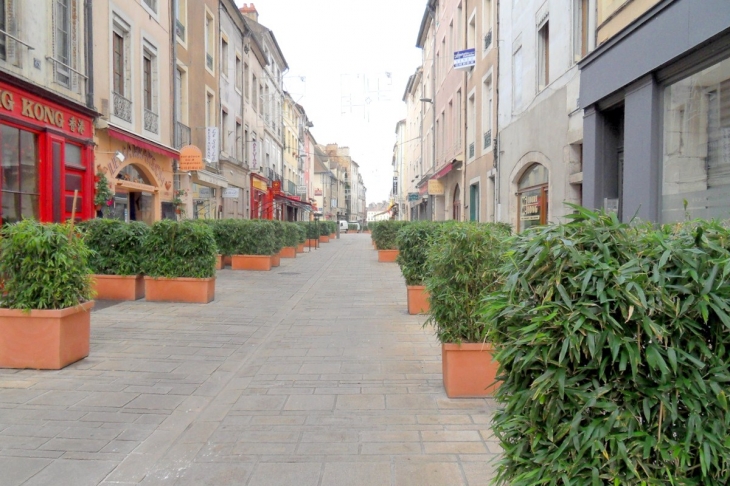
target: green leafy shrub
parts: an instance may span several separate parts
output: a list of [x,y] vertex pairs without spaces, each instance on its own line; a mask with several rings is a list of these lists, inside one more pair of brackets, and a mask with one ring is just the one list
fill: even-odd
[[427,256],[429,248],[444,225],[438,223],[427,221],[420,221],[408,224],[402,227],[398,232],[396,236],[396,245],[399,250],[397,261],[408,286],[418,286],[422,285],[427,274]]
[[145,242],[143,254],[144,258],[142,267],[143,271],[147,276],[173,278],[177,277],[200,278],[215,277],[215,270],[217,249],[211,226],[189,221],[181,221],[163,220],[155,223],[151,228]]
[[348,231],[358,231],[358,223],[348,223]]
[[277,237],[275,227],[271,221],[265,220],[240,220],[235,227],[235,245],[232,250],[234,255],[272,255],[278,252],[282,248],[277,246]]
[[406,221],[392,221],[382,221],[378,223],[372,237],[378,250],[393,250],[398,249],[396,239],[398,232],[401,228],[410,223]]
[[273,225],[274,229],[275,237],[275,249],[273,253],[274,254],[278,253],[286,244],[286,229],[285,225],[288,223],[276,220],[268,221],[268,223]]
[[429,317],[424,325],[433,325],[439,341],[443,343],[474,343],[483,342],[486,335],[487,327],[479,314],[481,300],[486,294],[498,290],[501,284],[500,271],[510,232],[509,226],[502,224],[456,223],[446,223],[428,250],[425,286],[429,293],[430,305]]
[[489,339],[497,345],[502,384],[495,396],[502,407],[494,416],[493,429],[504,450],[498,473],[498,483],[516,486],[540,484],[611,485],[730,485],[730,454],[728,392],[730,381],[730,233],[718,223],[702,222],[659,228],[621,224],[612,216],[577,208],[570,224],[534,228],[516,237],[506,258],[504,289],[484,300],[484,318],[499,324],[490,330]]
[[306,242],[307,236],[307,232],[305,226],[301,225],[302,224],[293,223],[293,227],[296,228],[297,234],[297,244],[303,244]]
[[331,226],[327,223],[330,223],[327,221],[320,221],[314,224],[318,225],[319,231],[319,235],[322,236],[329,236],[331,233]]
[[3,277],[5,295],[1,296],[0,305],[5,308],[29,310],[34,309],[63,309],[79,305],[91,299],[91,283],[88,263],[91,253],[78,230],[69,224],[44,224],[30,219],[4,226],[0,232],[0,273]]
[[306,221],[308,222],[303,222],[297,223],[305,230],[305,234],[307,239],[318,239],[320,235],[320,229],[318,225],[320,223],[316,223],[313,221]]
[[231,256],[236,244],[236,231],[239,224],[242,220],[232,219],[223,219],[219,220],[197,220],[204,224],[208,224],[211,228],[216,243],[217,253],[226,256]]
[[80,226],[84,235],[84,241],[91,252],[89,262],[91,273],[102,275],[116,275],[125,276],[142,274],[143,249],[145,240],[149,232],[149,226],[142,222],[133,221],[128,223],[113,219],[94,219],[83,222]]
[[285,235],[285,247],[296,247],[300,242],[300,230],[299,226],[294,223],[288,222],[284,223]]

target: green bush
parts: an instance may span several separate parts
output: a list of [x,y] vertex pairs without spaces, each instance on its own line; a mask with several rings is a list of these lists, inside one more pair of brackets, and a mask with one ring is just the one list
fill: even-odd
[[217,253],[226,256],[232,256],[236,245],[236,239],[237,229],[242,220],[236,219],[222,219],[220,220],[197,220],[210,225],[216,243]]
[[319,235],[322,236],[329,236],[331,233],[331,227],[328,221],[318,221],[320,222],[314,224],[318,225],[319,231]]
[[601,485],[730,485],[730,415],[727,398],[730,381],[730,232],[715,222],[698,222],[670,227],[631,226],[619,223],[616,217],[577,208],[570,224],[535,228],[515,238],[504,268],[506,283],[502,290],[484,300],[484,317],[499,324],[490,330],[489,339],[496,344],[503,382],[496,395],[501,407],[494,417],[493,429],[504,450],[497,474],[500,485]]
[[297,233],[297,244],[303,244],[306,242],[307,236],[307,232],[305,226],[302,225],[294,222],[292,226],[296,229]]
[[398,232],[396,236],[396,245],[399,250],[397,261],[408,286],[418,286],[423,285],[427,272],[427,254],[430,247],[434,240],[442,229],[443,225],[438,223],[427,221],[421,221],[408,224],[402,227]]
[[256,219],[254,220],[241,220],[235,227],[235,244],[232,250],[234,255],[273,255],[278,252],[281,248],[277,246],[277,238],[275,226],[271,221]]
[[484,341],[487,327],[479,315],[481,299],[487,294],[501,288],[500,269],[510,233],[509,226],[503,224],[455,223],[446,223],[427,252],[427,276],[425,283],[430,299],[429,317],[424,325],[433,325],[439,341],[443,343],[476,343]]
[[286,229],[285,225],[288,223],[276,220],[268,221],[268,223],[273,225],[274,229],[275,237],[275,248],[273,254],[280,252],[283,247],[286,246]]
[[297,223],[305,230],[305,234],[307,239],[318,239],[320,235],[320,229],[318,225],[320,223],[316,223],[313,221],[306,221],[308,222],[303,222]]
[[378,223],[372,237],[378,250],[391,250],[398,249],[396,241],[396,237],[399,230],[410,222],[404,221],[392,221],[388,220],[379,222]]
[[300,242],[300,231],[302,231],[296,223],[288,222],[284,223],[285,233],[285,247],[296,247]]
[[348,223],[348,231],[357,231],[358,229],[358,224],[356,223]]
[[114,219],[91,219],[80,224],[86,246],[92,251],[89,260],[90,273],[102,275],[116,275],[125,276],[142,274],[143,249],[145,240],[149,232],[149,226],[142,222],[133,221],[128,223]]
[[4,287],[0,305],[5,308],[29,310],[34,309],[62,309],[76,306],[91,299],[91,283],[88,262],[91,255],[79,231],[69,224],[43,224],[33,220],[23,220],[17,223],[4,226],[0,232],[0,274],[3,278]]
[[151,228],[145,242],[143,254],[144,258],[142,269],[147,276],[173,278],[178,277],[201,278],[215,277],[215,270],[217,249],[211,226],[189,221],[181,221],[163,220],[155,223]]

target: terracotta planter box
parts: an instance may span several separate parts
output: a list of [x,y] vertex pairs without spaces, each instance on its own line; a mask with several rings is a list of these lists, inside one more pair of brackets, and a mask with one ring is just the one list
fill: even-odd
[[92,275],[92,284],[96,299],[105,300],[111,300],[132,301],[140,299],[145,295],[144,277],[142,275],[132,276],[102,275]]
[[451,398],[468,398],[492,396],[500,384],[495,382],[499,365],[496,361],[492,361],[493,349],[489,343],[464,343],[460,344],[442,344],[442,363],[443,381],[447,396]]
[[430,306],[428,298],[429,296],[425,286],[407,286],[407,295],[408,311],[410,315],[424,314],[428,313]]
[[271,266],[274,267],[279,267],[280,265],[280,260],[281,258],[280,253],[276,253],[278,254],[272,255],[270,256],[271,262]]
[[216,255],[216,270],[222,270],[223,268],[223,256],[221,255]]
[[223,266],[231,266],[232,264],[232,257],[230,256],[224,256],[223,259]]
[[34,369],[46,369],[57,370],[86,357],[89,353],[90,325],[91,310],[95,301],[89,301],[79,306],[60,310],[33,310],[28,313],[21,310],[0,309],[0,368]]
[[336,233],[333,233],[329,235],[330,240],[335,239],[336,239]]
[[324,235],[319,237],[319,242],[322,243],[328,243],[329,241],[329,236]]
[[239,270],[264,271],[270,271],[272,266],[271,263],[271,256],[267,255],[232,255],[232,270]]
[[215,278],[161,278],[145,277],[146,296],[146,300],[152,302],[206,303],[206,304],[213,301],[215,297]]
[[318,245],[319,240],[317,239],[308,239],[306,243],[306,246],[312,248],[316,248]]
[[304,243],[297,245],[296,249],[296,253],[304,253],[304,249],[305,245]]
[[378,250],[378,262],[396,262],[397,257],[399,253],[399,250]]
[[285,247],[280,251],[279,256],[282,258],[296,258],[297,248],[295,247]]

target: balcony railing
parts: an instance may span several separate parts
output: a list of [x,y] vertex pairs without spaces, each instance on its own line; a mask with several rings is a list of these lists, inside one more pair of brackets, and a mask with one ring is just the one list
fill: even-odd
[[492,29],[490,29],[488,33],[484,35],[484,51],[487,51],[491,45],[492,41]]
[[475,143],[473,142],[469,144],[469,157],[470,159],[474,157],[475,155]]
[[187,126],[180,122],[175,122],[174,144],[174,148],[179,149],[185,146],[190,145],[191,141],[191,129]]
[[292,181],[286,181],[286,192],[287,192],[292,195],[297,195],[297,185]]
[[86,90],[87,77],[82,73],[68,65],[50,56],[46,56],[46,60],[52,64],[53,82],[62,86],[78,94],[84,94]]
[[214,67],[213,62],[213,58],[211,54],[206,53],[206,64],[208,68],[208,69],[213,70]]
[[484,133],[484,149],[487,149],[490,145],[491,147],[491,129]]
[[115,116],[124,120],[131,123],[132,119],[132,102],[120,94],[113,91],[113,112]]
[[184,24],[182,24],[180,20],[176,18],[176,34],[181,40],[185,41],[186,28]]
[[144,128],[148,131],[159,135],[159,116],[155,113],[149,110],[145,109],[144,112]]

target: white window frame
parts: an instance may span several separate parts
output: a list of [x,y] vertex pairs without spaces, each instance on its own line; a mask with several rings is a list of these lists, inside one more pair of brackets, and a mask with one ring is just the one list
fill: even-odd
[[179,96],[180,106],[176,108],[180,111],[177,113],[181,116],[176,121],[188,126],[189,126],[189,96],[188,77],[189,73],[187,67],[178,61],[175,67],[181,74]]
[[176,40],[183,48],[187,49],[187,40],[189,36],[187,4],[187,0],[172,0],[178,2],[178,8],[177,10],[178,16],[175,20],[175,22],[179,21],[183,27],[185,31],[184,38],[181,38],[178,34],[176,23],[175,25],[175,34]]
[[[536,70],[537,78],[536,80],[537,92],[543,91],[550,83],[550,57],[549,53],[550,47],[549,16],[547,16],[537,25],[536,34]],[[544,29],[547,29],[547,35],[545,39],[542,33]]]
[[[204,56],[203,60],[206,71],[210,74],[215,77],[216,61],[216,43],[217,36],[215,30],[215,17],[208,7],[206,6],[203,20],[204,24],[204,39],[205,43]],[[208,62],[207,57],[210,56],[212,60],[212,67],[208,66]]]
[[235,83],[235,89],[237,93],[242,94],[244,82],[243,84],[243,73],[244,63],[243,58],[240,52],[237,49],[235,52],[235,77],[234,75]]
[[118,93],[131,102],[131,121],[129,122],[114,115],[114,109],[111,110],[111,115],[117,121],[128,126],[133,126],[135,122],[135,114],[134,105],[135,89],[133,81],[135,78],[135,67],[132,62],[132,52],[134,52],[133,39],[131,34],[133,30],[133,24],[129,18],[121,12],[117,10],[111,10],[109,36],[111,41],[109,47],[109,58],[111,61],[109,64],[110,81],[109,89],[110,99],[113,100],[114,92],[114,85],[113,81],[114,73],[114,62],[113,41],[112,33],[116,33],[123,37],[124,45],[124,93]]
[[[230,73],[229,56],[231,47],[229,41],[228,35],[225,31],[221,31],[220,42],[220,52],[221,54],[219,64],[221,74],[226,80],[230,79]],[[225,44],[225,50],[223,49]]]
[[[155,136],[159,137],[161,131],[160,116],[159,78],[159,69],[158,46],[153,43],[147,36],[143,36],[141,44],[141,62],[144,63],[145,56],[149,56],[151,63],[151,108],[149,111],[158,116],[158,132],[149,132],[143,127],[147,133],[151,133]],[[142,64],[141,72],[142,74],[142,95],[144,98],[144,65]],[[141,105],[143,119],[144,121],[144,111],[147,109],[145,105],[145,101],[143,98]]]
[[142,0],[141,4],[144,9],[157,20],[158,17],[159,4],[158,0]]

